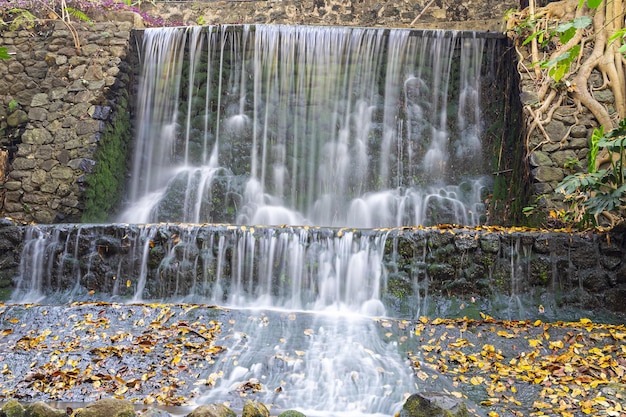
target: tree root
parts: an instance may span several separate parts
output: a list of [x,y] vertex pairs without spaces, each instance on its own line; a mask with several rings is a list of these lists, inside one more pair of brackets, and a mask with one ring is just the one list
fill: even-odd
[[[577,107],[573,115],[578,125],[579,115],[589,111],[596,120],[598,124],[608,131],[616,127],[621,119],[626,118],[626,57],[618,51],[619,42],[608,43],[608,39],[625,25],[624,0],[605,0],[594,10],[589,10],[586,6],[578,7],[580,0],[564,0],[552,3],[540,8],[535,8],[535,0],[530,0],[528,8],[513,15],[507,22],[507,29],[534,26],[530,30],[533,37],[528,45],[522,46],[520,42],[530,35],[516,32],[515,39],[516,52],[519,58],[518,70],[527,74],[534,80],[538,103],[524,105],[526,117],[526,133],[525,142],[527,155],[550,143],[557,143],[557,138],[551,138],[544,127],[553,120],[554,111],[566,101],[570,101]],[[573,47],[580,45],[580,52],[560,82],[556,82],[548,73],[549,69],[543,68],[536,63],[554,62]],[[554,31],[558,24],[589,14],[592,18],[592,27],[580,29],[565,44],[561,44]],[[596,169],[602,168],[626,157],[620,154],[611,154],[605,151],[596,156]],[[614,94],[614,111],[596,99],[593,92],[608,89]],[[603,219],[613,227],[621,221],[621,216],[606,212],[596,216],[597,225]],[[595,70],[602,75],[602,85],[598,87],[591,86],[589,81]],[[532,136],[537,129],[544,138],[540,143],[530,147]],[[570,125],[564,137],[558,138],[560,143],[567,141],[574,125]],[[551,39],[544,38],[540,47],[537,34],[542,31],[543,36],[553,35]],[[576,200],[580,206],[589,196],[580,196],[583,200]],[[584,212],[578,212],[577,215],[580,221]],[[533,63],[533,67],[525,65],[529,60]],[[590,52],[588,47],[590,40],[593,45]],[[526,52],[520,49],[526,47]]]

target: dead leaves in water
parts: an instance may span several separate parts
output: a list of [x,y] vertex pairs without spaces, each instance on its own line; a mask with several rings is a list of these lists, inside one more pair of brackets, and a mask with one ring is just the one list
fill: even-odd
[[453,319],[420,319],[414,331],[421,344],[410,356],[417,378],[424,382],[441,375],[451,378],[458,394],[472,390],[475,397],[478,389],[482,405],[492,410],[488,416],[511,415],[552,416],[571,417],[579,415],[626,417],[626,327],[622,325],[597,324],[582,318],[579,322],[501,321],[483,315],[483,320]]
[[[153,304],[149,305],[130,305],[99,303],[73,303],[71,313],[51,329],[39,329],[31,323],[22,325],[18,317],[8,317],[9,312],[0,310],[0,317],[15,327],[0,330],[0,363],[7,352],[28,352],[28,357],[36,358],[29,364],[9,367],[5,362],[0,369],[4,383],[0,382],[0,398],[20,397],[26,392],[31,392],[41,398],[69,400],[74,392],[83,397],[99,398],[112,396],[120,399],[141,400],[146,404],[177,405],[185,404],[189,399],[179,394],[177,390],[191,378],[204,385],[213,385],[220,375],[205,372],[224,348],[213,343],[221,330],[221,322],[190,314],[197,306],[177,306]],[[40,305],[36,313],[44,316],[48,312]],[[157,361],[141,359],[145,355],[158,358]],[[17,331],[21,327],[31,329]],[[17,384],[9,383],[16,380]]]

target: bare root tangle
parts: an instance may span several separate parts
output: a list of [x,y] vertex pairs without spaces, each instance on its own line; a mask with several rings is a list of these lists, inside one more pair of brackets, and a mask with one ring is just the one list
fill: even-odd
[[[606,133],[617,126],[620,120],[626,118],[626,59],[619,49],[622,42],[619,38],[611,42],[610,38],[625,27],[625,0],[603,0],[597,8],[591,9],[586,6],[579,7],[579,0],[566,0],[550,3],[546,7],[535,8],[535,0],[529,0],[529,7],[511,16],[506,25],[513,35],[519,60],[518,69],[533,80],[537,99],[537,103],[526,103],[524,110],[526,117],[526,131],[525,142],[527,155],[549,143],[563,143],[567,141],[573,127],[580,123],[579,115],[590,112]],[[571,103],[576,109],[573,113],[575,124],[570,126],[564,137],[551,138],[545,126],[552,121],[554,112],[564,103]],[[558,25],[583,16],[591,16],[592,26],[585,28],[579,28],[564,44],[560,42],[562,32],[557,32]],[[595,158],[596,170],[625,159],[626,155],[612,154],[603,149]],[[558,68],[560,76],[555,80],[547,64],[561,64],[565,53],[571,52],[573,47],[580,48],[578,57],[568,57],[571,63],[563,75],[563,67]],[[606,212],[596,216],[596,221],[607,219],[612,227],[620,221],[620,216]],[[602,102],[595,97],[600,97],[597,91],[610,89],[614,98],[613,103],[605,103],[606,93]],[[538,129],[544,140],[531,145],[533,134]],[[591,76],[600,73],[601,85],[590,83]],[[575,198],[579,203],[590,197],[582,194]],[[525,39],[529,39],[528,45],[521,45]]]
[[[572,19],[593,11],[593,31],[579,29],[565,45],[553,40],[554,49],[545,62],[555,59],[576,45],[581,45],[581,51],[577,61],[564,78],[569,94],[577,105],[581,105],[589,110],[600,124],[609,129],[615,126],[618,119],[626,117],[626,82],[624,78],[624,59],[618,50],[618,42],[608,43],[608,38],[624,26],[624,0],[606,0],[594,11],[578,7],[578,0],[567,0],[551,3],[544,7],[535,9],[534,0],[530,0],[529,8],[513,16],[508,25],[510,29],[525,19],[534,22],[535,30],[557,25],[560,20]],[[551,117],[543,118],[548,107],[553,105],[556,92],[565,88],[547,75],[547,70],[542,70],[538,65],[534,65],[534,76],[540,106],[535,110],[526,108],[531,120],[529,126],[531,130],[549,122]],[[599,89],[607,87],[614,93],[616,114],[612,116],[606,106],[596,100],[589,85],[590,76],[596,68],[602,75],[605,84]],[[536,36],[530,44],[530,57],[534,64],[542,62]],[[591,53],[585,56],[585,44],[590,40],[594,42]],[[521,64],[528,74],[532,74],[525,65]],[[523,53],[518,50],[518,56],[523,57]],[[519,49],[519,43],[515,46]]]

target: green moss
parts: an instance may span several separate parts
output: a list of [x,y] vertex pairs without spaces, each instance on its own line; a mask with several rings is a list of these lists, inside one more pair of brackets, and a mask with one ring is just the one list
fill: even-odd
[[25,409],[17,400],[11,399],[5,403],[1,410],[1,415],[8,417],[23,417],[25,414]]
[[120,100],[113,122],[108,125],[100,140],[99,145],[94,157],[96,161],[95,169],[86,177],[85,202],[85,207],[82,218],[84,223],[100,223],[109,220],[113,211],[117,208],[121,199],[125,176],[128,147],[131,138],[130,117],[126,100]]

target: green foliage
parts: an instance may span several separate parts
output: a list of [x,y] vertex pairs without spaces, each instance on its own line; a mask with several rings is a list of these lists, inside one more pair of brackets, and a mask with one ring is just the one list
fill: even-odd
[[65,7],[65,11],[70,15],[80,20],[85,22],[92,23],[92,20],[83,12],[77,9],[70,7]]
[[[542,48],[548,47],[550,43],[558,39],[559,43],[564,45],[572,39],[578,30],[586,28],[592,24],[592,19],[588,16],[582,16],[570,21],[560,23],[556,28],[548,30],[549,29],[534,30],[521,44],[525,45],[536,39],[539,44]],[[557,82],[561,81],[570,69],[572,63],[576,61],[581,51],[581,46],[578,44],[571,47],[561,54],[549,60],[545,60],[534,63],[534,65],[538,65],[543,69],[548,69],[548,74]]]
[[[601,4],[603,0],[587,0],[587,4],[589,8],[593,9],[597,8]],[[582,7],[584,4],[585,0],[580,0],[579,5],[579,7]]]
[[13,99],[9,102],[8,107],[9,113],[12,113],[17,110],[19,103],[14,99]]
[[[618,127],[607,133],[603,133],[603,128],[595,129],[590,146],[592,150],[589,155],[589,170],[585,173],[577,173],[568,176],[560,182],[555,191],[565,194],[565,201],[573,201],[572,210],[577,213],[576,219],[583,225],[594,222],[594,216],[604,212],[617,212],[626,202],[626,185],[624,173],[624,150],[626,146],[626,118],[620,122]],[[600,149],[605,149],[611,156],[608,168],[596,169],[596,159]]]
[[0,59],[5,60],[10,59],[11,57],[8,52],[8,48],[6,47],[0,47]]
[[610,43],[618,39],[622,40],[622,44],[620,48],[619,47],[619,52],[625,55],[626,55],[626,28],[622,28],[622,29],[616,31],[608,40],[609,44]]
[[125,105],[120,105],[115,120],[102,135],[95,157],[96,163],[93,172],[86,178],[87,186],[85,192],[85,208],[81,221],[89,223],[104,222],[108,220],[113,211],[118,205],[121,198],[125,175],[127,150],[130,139],[130,117]]
[[599,150],[599,144],[600,140],[604,135],[604,128],[602,125],[599,129],[594,129],[590,142],[590,150],[588,156],[588,172],[593,173],[597,171],[596,163],[597,157]]
[[9,30],[14,31],[23,26],[27,28],[32,28],[35,24],[38,19],[32,12],[26,9],[20,8],[14,8],[7,11],[13,16],[13,20],[9,24]]

